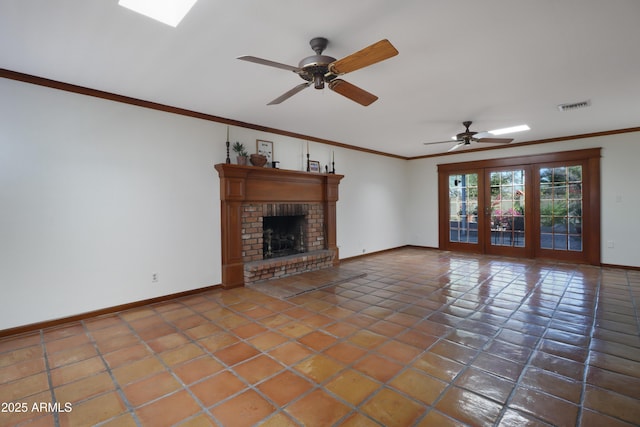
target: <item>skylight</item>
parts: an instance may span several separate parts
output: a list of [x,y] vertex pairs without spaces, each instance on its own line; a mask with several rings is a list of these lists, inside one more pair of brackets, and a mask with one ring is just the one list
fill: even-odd
[[171,26],[176,27],[193,6],[197,0],[119,0],[119,5]]
[[487,132],[493,135],[499,135],[512,133],[530,130],[529,126],[525,124],[521,125],[505,128],[494,130]]

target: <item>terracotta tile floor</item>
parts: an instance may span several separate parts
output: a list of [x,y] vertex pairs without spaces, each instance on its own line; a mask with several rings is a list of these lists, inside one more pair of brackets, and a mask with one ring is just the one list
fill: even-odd
[[[274,426],[461,426],[465,425],[534,426],[628,426],[640,424],[640,272],[502,258],[473,256],[413,248],[406,248],[342,263],[344,267],[367,275],[309,292],[317,275],[308,275],[304,294],[283,300],[252,289],[218,290],[0,340],[0,426]],[[57,404],[61,411],[50,411]]]

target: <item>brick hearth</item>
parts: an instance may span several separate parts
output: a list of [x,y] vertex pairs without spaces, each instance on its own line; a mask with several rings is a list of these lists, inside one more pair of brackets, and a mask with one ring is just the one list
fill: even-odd
[[317,251],[309,252],[293,255],[256,261],[245,263],[244,274],[245,284],[249,284],[261,281],[289,276],[306,272],[314,271],[333,266],[334,257],[335,255],[332,251],[326,250],[319,250]]
[[[242,205],[242,250],[244,265],[244,283],[248,284],[257,281],[292,275],[328,267],[333,265],[334,252],[325,250],[324,225],[324,205],[320,203],[247,203]],[[263,248],[263,218],[269,216],[292,216],[301,215],[305,217],[304,235],[305,239],[304,247],[307,248],[307,252],[283,257],[264,259]]]

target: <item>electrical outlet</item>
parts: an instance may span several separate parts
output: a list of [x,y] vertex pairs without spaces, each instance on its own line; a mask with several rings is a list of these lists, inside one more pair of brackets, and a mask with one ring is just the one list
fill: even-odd
[[157,273],[153,273],[152,276],[152,281],[153,283],[157,283],[158,281],[158,275]]

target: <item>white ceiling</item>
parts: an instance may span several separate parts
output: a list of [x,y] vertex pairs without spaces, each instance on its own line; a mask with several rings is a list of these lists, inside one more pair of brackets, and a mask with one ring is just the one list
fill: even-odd
[[[462,120],[474,120],[471,130],[482,131],[526,123],[533,130],[512,135],[514,143],[640,126],[640,0],[401,0],[310,1],[306,0],[199,0],[176,29],[118,6],[117,0],[1,0],[0,5],[0,68],[16,71],[281,130],[408,157],[446,152],[454,143],[423,146],[423,142],[446,140],[462,130]],[[327,89],[318,91],[310,87],[279,105],[267,106],[268,102],[303,81],[294,73],[234,59],[241,55],[251,55],[296,66],[301,59],[313,54],[308,40],[321,35],[331,41],[324,54],[340,58],[387,37],[399,51],[399,56],[343,76],[345,80],[379,96],[380,100],[365,108]],[[559,113],[557,104],[589,100],[591,108]]]

